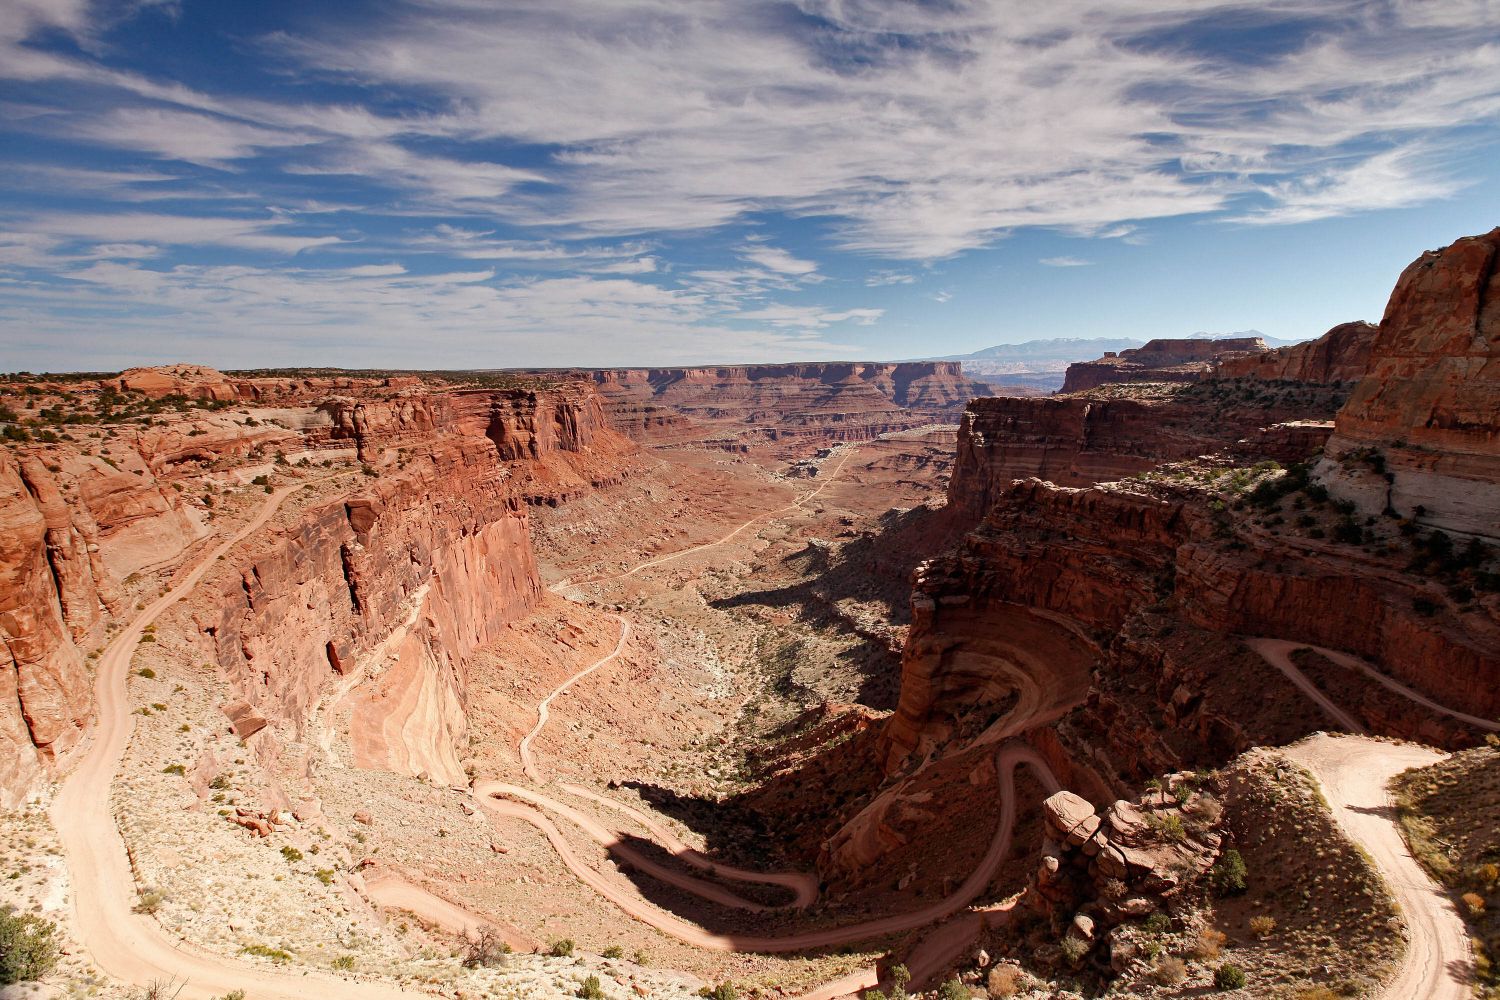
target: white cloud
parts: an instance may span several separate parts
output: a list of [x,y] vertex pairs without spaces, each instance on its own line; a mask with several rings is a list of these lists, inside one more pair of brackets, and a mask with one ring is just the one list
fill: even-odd
[[1064,256],[1042,258],[1038,262],[1048,267],[1065,268],[1087,266],[1093,265],[1092,261],[1073,256]]
[[864,284],[868,287],[875,287],[895,285],[907,285],[914,284],[917,280],[916,276],[909,273],[885,270],[876,270],[867,275],[864,280]]
[[798,258],[785,250],[761,244],[751,244],[740,249],[740,256],[750,262],[768,270],[783,274],[805,277],[813,275],[818,271],[817,262]]

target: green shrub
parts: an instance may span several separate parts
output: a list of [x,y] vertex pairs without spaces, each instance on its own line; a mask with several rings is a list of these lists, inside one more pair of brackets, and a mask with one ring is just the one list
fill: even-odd
[[602,955],[604,958],[615,959],[623,958],[624,952],[622,947],[618,945],[611,945],[603,950]]
[[1240,967],[1232,963],[1225,963],[1216,969],[1214,975],[1214,983],[1217,988],[1222,991],[1238,990],[1244,987],[1246,983],[1246,975]]
[[553,957],[570,957],[574,954],[575,944],[572,939],[564,938],[552,942],[548,953]]
[[289,845],[281,847],[280,852],[287,862],[291,863],[295,863],[303,859],[303,853],[295,847]]
[[733,982],[725,981],[706,991],[704,995],[710,1000],[738,1000],[738,991]]
[[331,964],[332,968],[341,971],[352,971],[355,967],[356,961],[354,955],[341,955],[334,959]]
[[577,992],[577,996],[586,1000],[601,1000],[605,997],[600,979],[597,975],[590,975],[583,982]]
[[938,990],[939,1000],[971,1000],[971,993],[958,979],[952,978],[944,982]]
[[185,768],[183,764],[174,763],[166,766],[162,769],[162,773],[167,774],[171,774],[179,776],[185,776]]
[[1227,849],[1210,870],[1210,882],[1221,895],[1229,895],[1245,892],[1247,869],[1240,853],[1235,849]]
[[16,914],[8,910],[0,910],[0,986],[39,979],[48,974],[57,964],[60,952],[56,937],[57,925],[29,914]]
[[137,675],[146,679],[154,679],[156,676],[155,671],[149,667],[144,667],[137,671]]
[[1165,934],[1171,931],[1171,919],[1167,914],[1158,912],[1150,915],[1144,922],[1143,927],[1149,934]]

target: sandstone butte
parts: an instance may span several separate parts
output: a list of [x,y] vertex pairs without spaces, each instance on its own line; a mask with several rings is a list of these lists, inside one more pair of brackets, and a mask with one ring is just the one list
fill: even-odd
[[[955,361],[359,376],[318,372],[245,377],[182,364],[91,382],[30,382],[36,394],[83,409],[134,408],[101,437],[67,440],[21,415],[36,440],[0,449],[0,802],[20,809],[86,755],[97,650],[144,606],[192,582],[143,637],[130,684],[159,683],[201,708],[176,736],[161,704],[134,713],[135,740],[206,740],[176,778],[127,754],[113,787],[135,875],[190,891],[193,866],[161,863],[134,810],[185,802],[179,822],[254,871],[261,847],[326,844],[329,873],[227,900],[267,934],[253,899],[328,889],[374,941],[392,933],[379,907],[425,908],[432,922],[495,922],[521,942],[577,925],[589,949],[631,933],[703,974],[759,975],[775,954],[880,940],[889,955],[812,995],[831,997],[885,982],[897,958],[922,978],[993,967],[997,948],[1053,985],[1076,973],[1152,996],[1151,965],[1131,943],[1150,914],[1177,913],[1184,934],[1215,917],[1198,903],[1227,845],[1253,853],[1240,816],[1286,765],[1267,750],[1333,728],[1451,748],[1480,745],[1500,711],[1500,229],[1424,255],[1401,275],[1380,325],[1344,323],[1315,341],[1272,351],[1259,341],[1161,341],[1071,368],[1062,396],[982,399]],[[1280,960],[1376,979],[1409,973],[1341,950],[1390,931],[1396,904],[1375,891],[1307,924],[1300,940],[1233,948],[1269,977]],[[733,688],[747,645],[791,662],[739,785],[706,785],[705,736],[732,733],[757,686]],[[1395,850],[1360,857],[1332,818],[1301,785],[1291,798],[1344,866],[1399,865]],[[1013,894],[1086,964],[1034,959],[1000,901]],[[226,947],[213,919],[168,906],[154,919],[214,954]],[[1353,744],[1299,743],[1309,767],[1351,766]],[[1469,967],[1414,923],[1412,947],[1455,976]],[[219,815],[212,783],[239,754],[242,799]],[[696,986],[634,969],[636,993],[687,996]],[[269,520],[213,563],[201,561],[259,511]],[[742,880],[792,889],[795,903],[738,895]],[[701,818],[721,808],[759,818],[752,834]],[[779,861],[769,874],[748,864],[747,839]],[[1287,865],[1322,855],[1300,840]],[[1394,761],[1374,743],[1369,774]],[[578,848],[627,860],[601,868]],[[694,772],[678,793],[668,764]]]

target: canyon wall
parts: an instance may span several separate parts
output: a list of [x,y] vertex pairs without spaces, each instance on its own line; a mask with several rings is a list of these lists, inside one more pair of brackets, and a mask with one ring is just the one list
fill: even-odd
[[1392,294],[1371,351],[1370,368],[1339,415],[1320,473],[1334,490],[1372,513],[1392,509],[1427,526],[1500,540],[1500,314],[1500,228],[1424,254],[1404,271]]
[[1249,461],[1272,459],[1285,464],[1305,460],[1320,452],[1333,426],[1328,421],[1343,397],[1341,393],[1309,387],[1278,386],[1273,398],[1238,383],[1214,380],[1151,398],[1111,398],[1094,394],[1047,398],[993,397],[973,400],[960,421],[956,461],[948,492],[949,506],[968,523],[976,523],[1014,480],[1034,477],[1070,487],[1127,478],[1164,464],[1230,449]]
[[505,624],[525,614],[541,596],[541,586],[528,536],[524,499],[515,495],[490,440],[452,433],[409,445],[404,465],[372,480],[367,488],[309,509],[299,521],[242,559],[218,596],[199,613],[199,625],[212,644],[218,665],[257,717],[292,727],[299,739],[326,684],[347,675],[351,738],[356,763],[461,783],[466,742],[467,661],[478,648],[497,640]]
[[1268,351],[1222,359],[1213,373],[1220,378],[1256,378],[1266,380],[1290,380],[1307,383],[1326,384],[1357,381],[1364,376],[1369,366],[1370,356],[1379,327],[1360,321],[1337,325],[1317,339]]
[[361,460],[381,469],[403,460],[402,450],[441,431],[489,441],[498,459],[507,464],[511,491],[529,503],[557,504],[587,491],[618,483],[639,451],[639,446],[617,431],[606,416],[602,396],[586,383],[562,383],[542,389],[480,389],[430,392],[425,389],[408,389],[390,397],[369,399],[335,398],[321,405],[330,418],[332,440],[353,442]]
[[640,440],[662,443],[690,441],[816,443],[868,440],[880,434],[936,421],[953,422],[970,398],[987,394],[987,387],[964,376],[959,362],[914,362],[910,363],[824,363],[660,369],[615,369],[590,372],[617,427]]

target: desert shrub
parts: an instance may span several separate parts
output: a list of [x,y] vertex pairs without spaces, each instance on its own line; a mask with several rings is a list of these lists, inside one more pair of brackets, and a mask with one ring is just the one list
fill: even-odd
[[278,964],[290,962],[294,956],[284,950],[257,943],[242,947],[242,953],[268,959]]
[[644,966],[648,964],[650,959],[650,954],[643,949],[637,949],[632,955],[631,961],[638,965]]
[[133,908],[134,912],[148,915],[156,913],[164,902],[166,897],[162,892],[154,890],[148,890],[141,893],[136,904]]
[[1007,964],[1000,964],[991,969],[987,978],[987,988],[989,996],[998,1000],[1013,997],[1020,992],[1025,975],[1019,967]]
[[1240,967],[1232,963],[1226,963],[1216,968],[1214,976],[1214,983],[1217,988],[1222,991],[1238,990],[1244,987],[1246,983],[1246,975]]
[[281,847],[280,852],[286,861],[290,863],[295,863],[302,860],[304,856],[300,850],[289,845]]
[[725,981],[708,990],[704,995],[710,1000],[738,1000],[738,990],[732,982]]
[[602,955],[604,958],[615,959],[623,958],[624,952],[622,947],[618,945],[611,945],[603,950]]
[[1227,939],[1227,935],[1213,928],[1205,928],[1200,933],[1192,949],[1193,956],[1200,960],[1211,960],[1218,957]]
[[1153,828],[1161,835],[1162,839],[1171,842],[1180,842],[1186,838],[1186,830],[1181,816],[1175,813],[1171,813],[1164,816],[1150,816],[1149,820]]
[[341,971],[352,971],[355,967],[356,961],[353,955],[344,954],[334,958],[331,964],[334,969]]
[[1486,907],[1486,903],[1484,898],[1476,893],[1472,892],[1467,892],[1461,897],[1464,904],[1470,915],[1477,917],[1484,914]]
[[0,985],[39,979],[48,974],[56,965],[60,952],[56,936],[56,924],[29,914],[17,914],[7,910],[0,910]]
[[245,991],[241,989],[236,989],[224,995],[220,1000],[246,1000],[246,996]]
[[1210,873],[1211,884],[1222,895],[1230,895],[1245,892],[1247,871],[1243,858],[1238,850],[1232,848],[1225,851],[1214,865]]
[[143,667],[137,671],[137,675],[146,679],[154,679],[156,676],[155,670],[150,667]]
[[889,977],[892,984],[892,997],[904,996],[911,980],[911,975],[907,967],[903,964],[897,964],[889,969]]
[[1252,917],[1249,922],[1250,931],[1258,937],[1264,938],[1274,932],[1276,925],[1275,918],[1265,915]]
[[1162,956],[1150,970],[1149,975],[1152,981],[1160,985],[1167,986],[1177,985],[1185,980],[1187,972],[1186,963],[1180,958],[1173,956]]
[[1143,927],[1149,934],[1165,934],[1171,931],[1171,919],[1167,914],[1158,912],[1150,915],[1144,922]]
[[314,872],[314,876],[324,885],[331,885],[334,880],[335,871],[332,869],[319,869]]
[[575,944],[572,939],[564,938],[553,941],[550,946],[549,953],[552,957],[571,957],[575,949]]
[[577,996],[586,1000],[602,1000],[605,996],[600,979],[597,975],[590,975],[583,982],[577,992]]
[[507,962],[506,956],[511,952],[511,948],[501,937],[496,928],[485,926],[464,938],[466,945],[462,965],[467,968],[502,966]]
[[938,990],[938,1000],[971,1000],[971,993],[958,979],[954,978],[945,981]]
[[185,776],[185,766],[179,763],[174,763],[166,766],[162,769],[162,773],[180,776]]
[[1063,957],[1071,964],[1077,964],[1087,955],[1089,948],[1087,943],[1072,936],[1063,938],[1059,945]]

